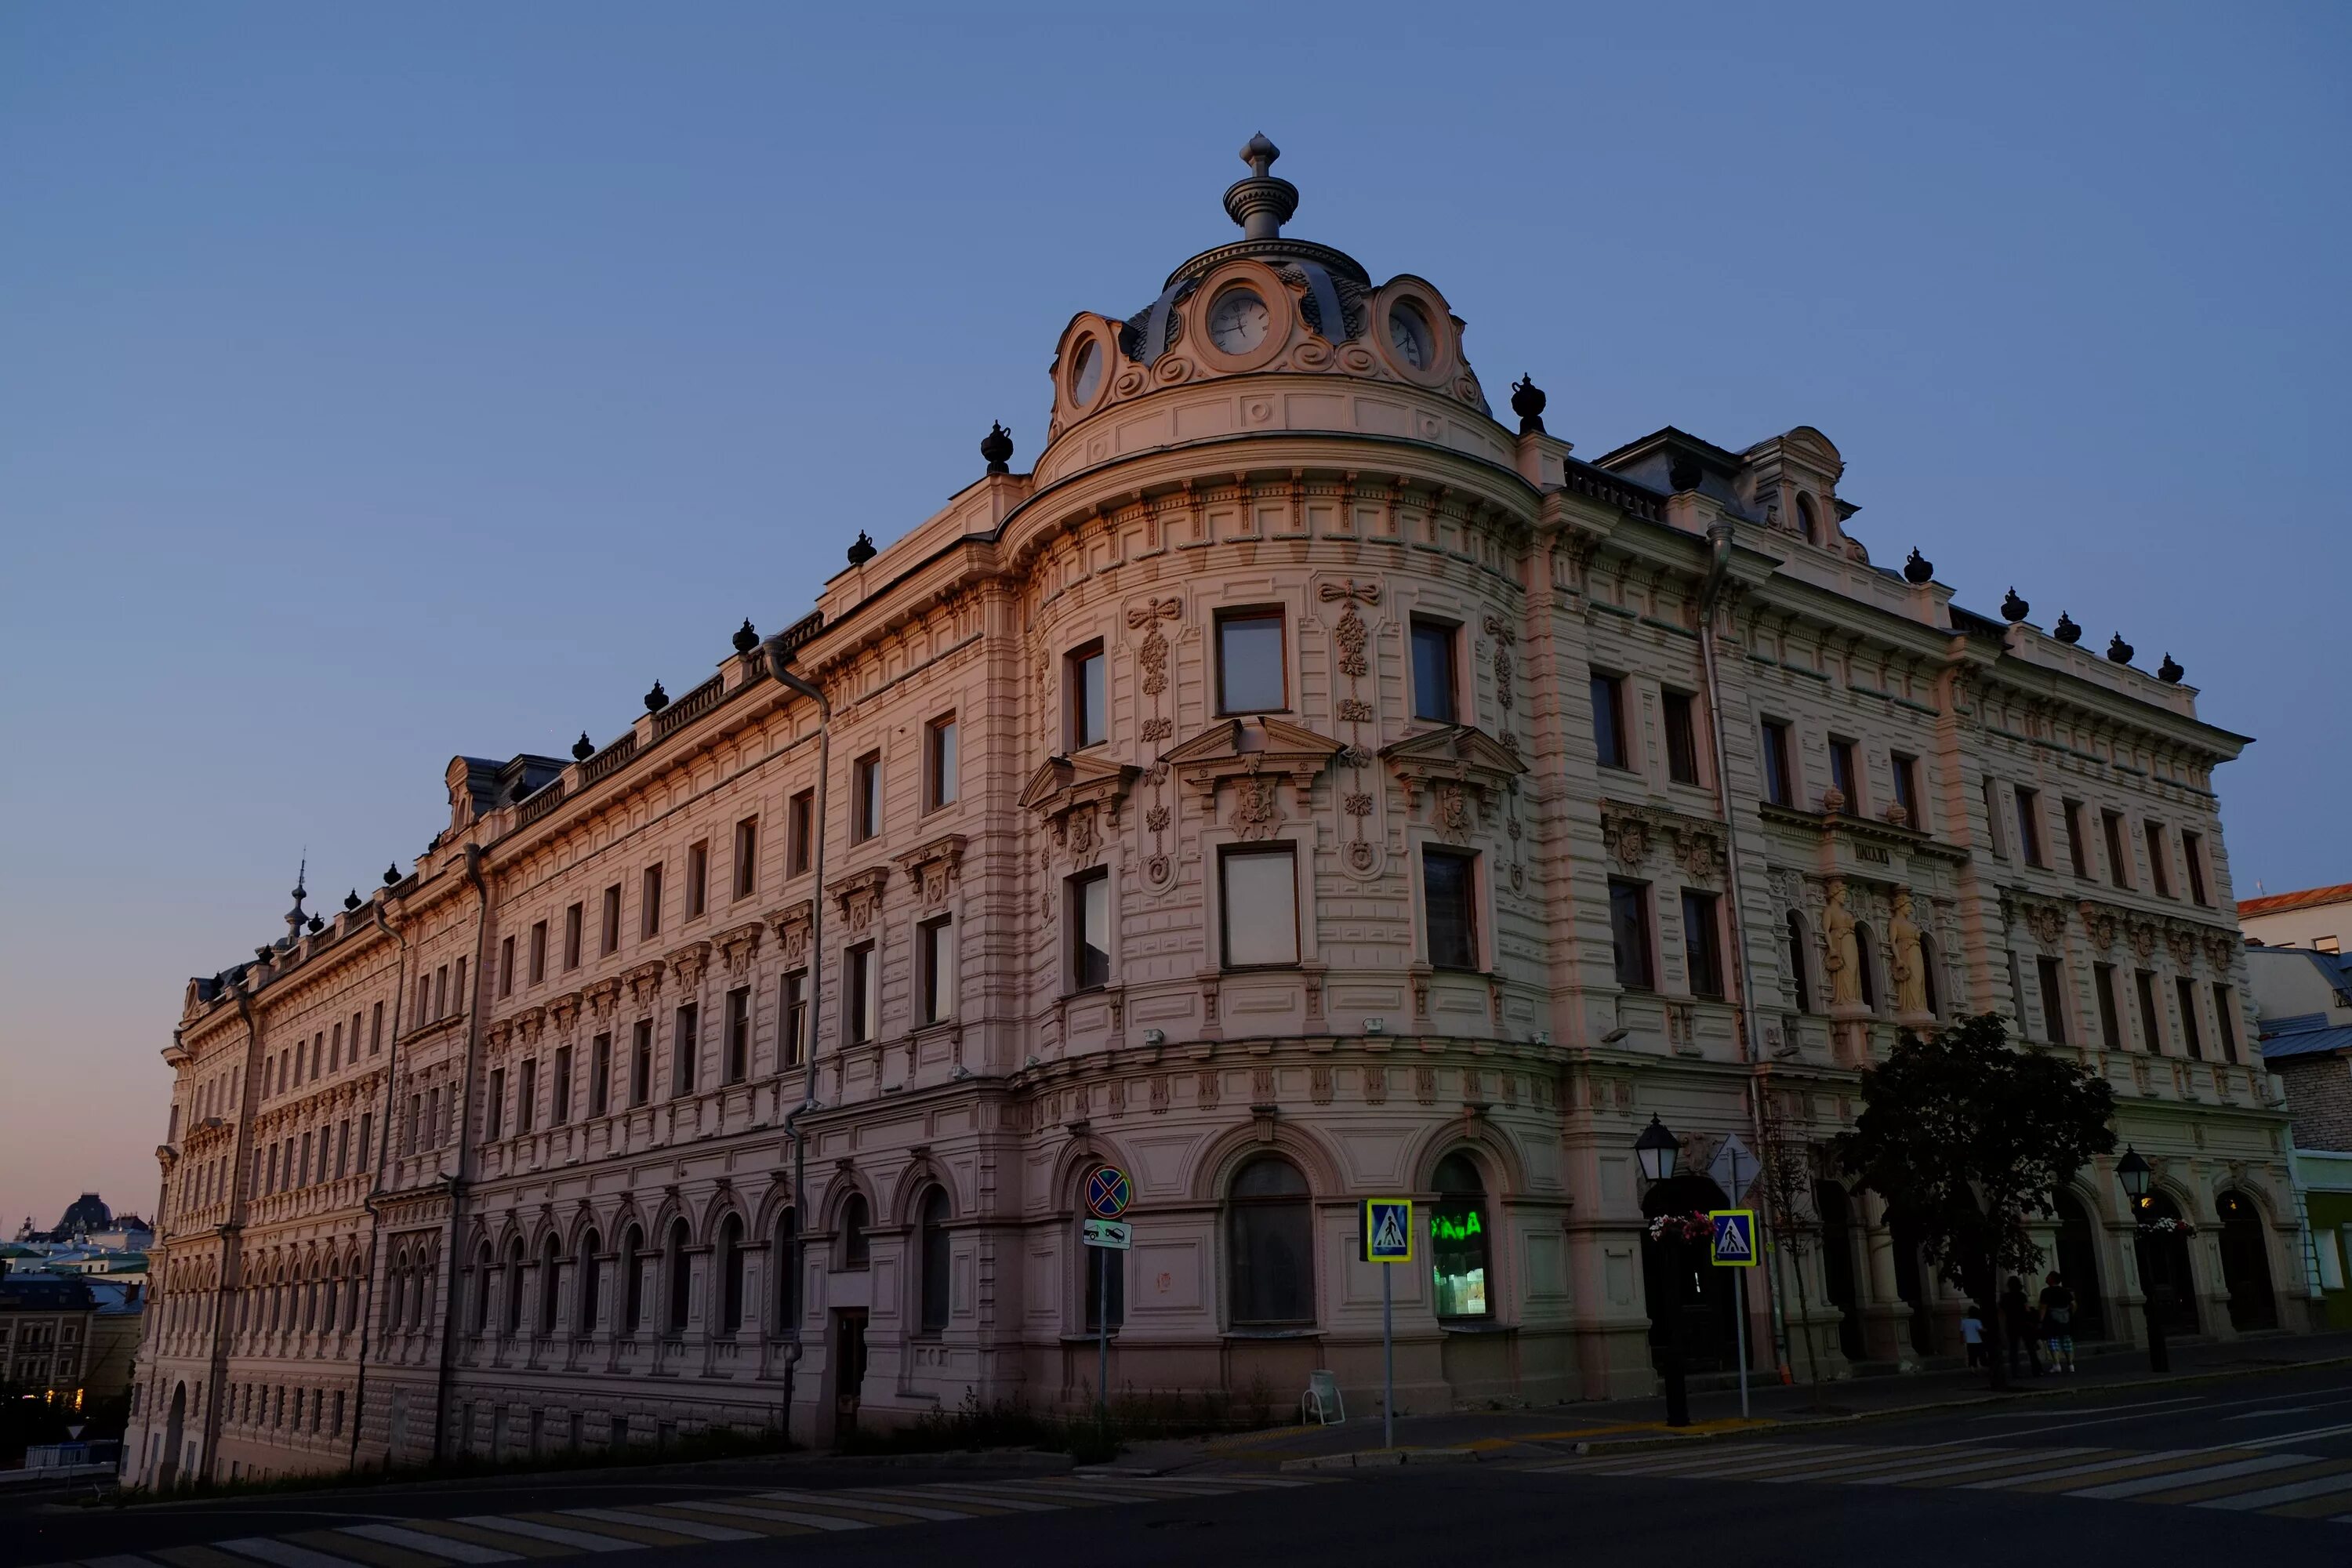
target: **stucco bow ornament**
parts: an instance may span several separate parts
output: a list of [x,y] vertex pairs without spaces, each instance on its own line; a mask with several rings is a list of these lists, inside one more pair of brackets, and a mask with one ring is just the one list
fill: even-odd
[[1325,602],[1357,600],[1368,605],[1377,605],[1381,596],[1381,585],[1376,583],[1359,584],[1350,580],[1339,583],[1325,582],[1318,587],[1318,597]]
[[1126,614],[1127,625],[1132,629],[1140,629],[1157,619],[1175,620],[1181,617],[1182,611],[1181,599],[1172,597],[1155,601],[1147,606],[1130,607]]

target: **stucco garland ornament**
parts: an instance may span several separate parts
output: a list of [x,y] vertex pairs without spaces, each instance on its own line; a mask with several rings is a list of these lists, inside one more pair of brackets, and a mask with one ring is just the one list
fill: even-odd
[[2065,915],[2063,908],[2054,905],[2040,904],[2031,907],[2026,912],[2026,921],[2034,937],[2043,947],[2054,950],[2062,944],[2065,932]]

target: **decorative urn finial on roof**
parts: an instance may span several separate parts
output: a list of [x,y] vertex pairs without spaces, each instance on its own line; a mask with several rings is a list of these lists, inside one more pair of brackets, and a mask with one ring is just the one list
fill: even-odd
[[395,862],[388,865],[387,868],[383,877],[383,884],[388,887],[395,885],[402,879]]
[[2185,676],[2185,670],[2168,651],[2157,673],[2159,680],[2168,684],[2179,684]]
[[1242,226],[1244,239],[1261,240],[1279,238],[1282,225],[1297,211],[1299,191],[1290,182],[1270,174],[1271,165],[1280,155],[1280,150],[1262,132],[1255,134],[1239,153],[1252,172],[1250,176],[1233,184],[1224,195],[1223,205],[1231,219]]
[[1519,381],[1513,384],[1511,404],[1512,410],[1520,416],[1519,433],[1523,435],[1546,433],[1541,416],[1548,403],[1547,395],[1534,384],[1530,374],[1524,374]]
[[853,567],[861,567],[875,557],[879,552],[865,531],[861,530],[856,540],[846,552],[847,563]]
[[593,754],[596,749],[584,729],[571,748],[572,754],[576,761],[584,761]]
[[362,901],[354,888],[347,892],[344,907],[346,910],[357,910],[362,905]]
[[732,646],[739,654],[749,654],[758,644],[760,639],[751,619],[747,616],[732,637]]
[[2007,592],[2000,608],[2000,612],[2005,620],[2012,624],[2020,623],[2025,620],[2030,612],[2030,603],[2017,595],[2012,585]]
[[662,682],[657,679],[642,700],[648,713],[658,713],[668,704],[669,700]]
[[1009,461],[1015,449],[1011,433],[999,422],[992,421],[992,430],[982,440],[979,449],[987,465],[986,473],[992,475],[1009,474]]
[[2119,632],[2112,635],[2110,646],[2106,651],[2107,659],[2121,665],[2128,665],[2134,656],[2134,647],[2123,639]]
[[2057,640],[2070,646],[2078,643],[2082,635],[2082,628],[2073,621],[2068,614],[2063,611],[2053,629],[2053,634]]
[[1915,545],[1911,550],[1903,569],[1903,574],[1906,581],[1916,586],[1925,585],[1933,579],[1934,564],[1924,556]]

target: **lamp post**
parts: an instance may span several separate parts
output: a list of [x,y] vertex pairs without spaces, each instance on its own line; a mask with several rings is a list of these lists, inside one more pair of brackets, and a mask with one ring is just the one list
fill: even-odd
[[2151,1188],[2153,1171],[2147,1162],[2127,1144],[2126,1155],[2117,1163],[2116,1174],[2126,1194],[2135,1224],[2136,1257],[2140,1275],[2150,1370],[2158,1373],[2168,1371],[2168,1353],[2149,1264],[2149,1243],[2138,1215]]
[[[1662,1336],[1654,1325],[1653,1337],[1665,1386],[1668,1427],[1688,1426],[1690,1421],[1681,1336],[1678,1276],[1675,1299],[1664,1304],[1664,1325]],[[1672,1179],[1676,1172],[1680,1151],[1678,1140],[1654,1115],[1633,1146],[1644,1179],[1653,1188]],[[1681,1268],[1680,1240],[1671,1235],[1659,1237],[1658,1245],[1665,1249],[1671,1271]]]

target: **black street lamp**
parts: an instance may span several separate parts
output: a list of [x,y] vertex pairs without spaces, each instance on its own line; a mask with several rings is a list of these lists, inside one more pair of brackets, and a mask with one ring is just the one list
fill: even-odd
[[2153,1172],[2148,1163],[2128,1143],[2125,1156],[2117,1163],[2116,1174],[2126,1194],[2135,1224],[2136,1257],[2140,1274],[2150,1370],[2158,1373],[2169,1371],[2168,1352],[2157,1296],[2158,1289],[2149,1268],[2150,1246],[2139,1215],[2152,1185]]
[[[1657,1245],[1667,1249],[1668,1275],[1676,1279],[1675,1299],[1664,1304],[1664,1323],[1662,1334],[1654,1323],[1653,1338],[1664,1384],[1668,1427],[1688,1426],[1690,1420],[1682,1343],[1679,1270],[1683,1268],[1679,1239],[1671,1230],[1659,1237]],[[1653,1187],[1674,1178],[1681,1152],[1677,1140],[1655,1114],[1634,1145],[1643,1176]]]

